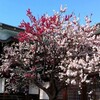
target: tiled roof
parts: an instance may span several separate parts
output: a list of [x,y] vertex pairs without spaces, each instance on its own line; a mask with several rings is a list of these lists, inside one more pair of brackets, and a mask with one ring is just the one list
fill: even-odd
[[2,23],[0,23],[0,41],[5,41],[11,38],[16,36],[19,32],[24,31],[23,29],[9,25]]

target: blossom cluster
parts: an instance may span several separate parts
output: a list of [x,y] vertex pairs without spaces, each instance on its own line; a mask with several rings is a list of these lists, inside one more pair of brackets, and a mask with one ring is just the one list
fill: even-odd
[[18,79],[23,79],[23,81],[29,80],[33,81],[37,81],[37,82],[42,84],[45,80],[44,78],[48,79],[48,81],[52,79],[56,79],[54,80],[61,83],[76,85],[74,84],[80,84],[83,82],[89,82],[91,81],[87,78],[90,73],[100,72],[100,37],[95,38],[95,36],[89,38],[89,36],[95,32],[97,29],[98,31],[98,26],[96,25],[91,26],[91,20],[89,16],[85,16],[85,25],[81,25],[79,22],[80,18],[77,18],[73,13],[69,15],[65,15],[61,14],[64,13],[66,9],[61,8],[60,14],[55,12],[53,16],[43,15],[41,18],[37,19],[32,14],[29,8],[26,15],[29,17],[31,22],[26,23],[28,22],[23,21],[20,26],[22,28],[26,30],[24,32],[20,32],[18,35],[19,42],[17,43],[12,43],[11,46],[7,45],[4,47],[4,51],[0,60],[1,60],[2,64],[0,67],[1,76],[4,76],[4,73],[7,73],[7,71],[11,71],[9,73],[10,80],[14,80],[13,81],[9,81],[17,84],[18,86]]

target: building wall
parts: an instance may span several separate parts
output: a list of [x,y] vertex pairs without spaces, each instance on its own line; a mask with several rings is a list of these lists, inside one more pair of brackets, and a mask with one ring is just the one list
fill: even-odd
[[39,88],[33,84],[30,84],[29,87],[29,94],[39,94]]
[[[40,93],[39,98],[41,100],[49,100],[49,98],[47,94],[41,89],[40,88],[40,92],[39,95]],[[44,86],[47,87],[49,86],[49,83],[47,82],[45,82]]]
[[4,91],[5,79],[4,78],[0,78],[0,93],[4,93]]

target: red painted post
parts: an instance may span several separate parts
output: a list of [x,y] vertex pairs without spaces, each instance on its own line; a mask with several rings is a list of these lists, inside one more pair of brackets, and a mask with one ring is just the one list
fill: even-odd
[[64,88],[63,91],[63,100],[67,100],[67,88]]

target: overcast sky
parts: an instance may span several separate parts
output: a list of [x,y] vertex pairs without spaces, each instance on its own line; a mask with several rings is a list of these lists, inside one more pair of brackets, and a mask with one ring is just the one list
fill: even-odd
[[28,17],[26,15],[26,11],[29,7],[30,8],[34,16],[38,17],[46,13],[49,13],[47,14],[51,15],[53,14],[53,10],[59,11],[60,5],[62,4],[63,6],[67,6],[68,9],[67,10],[66,14],[68,14],[74,12],[76,15],[77,17],[80,13],[81,23],[84,23],[84,17],[87,15],[91,15],[91,13],[93,14],[92,19],[92,24],[95,24],[100,22],[100,0],[0,0],[0,22],[3,23],[9,24],[14,26],[18,26],[22,20],[24,20],[28,21]]

